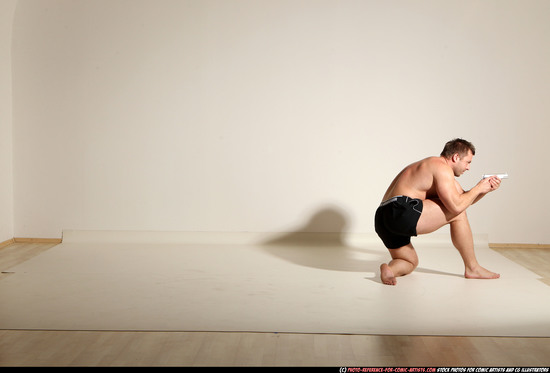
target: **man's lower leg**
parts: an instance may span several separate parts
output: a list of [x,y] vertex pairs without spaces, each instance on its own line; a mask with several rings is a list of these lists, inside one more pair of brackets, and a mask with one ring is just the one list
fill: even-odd
[[465,278],[474,278],[478,279],[485,278],[498,278],[500,275],[487,270],[479,265],[475,253],[473,235],[466,214],[464,213],[459,218],[450,223],[451,236],[453,244],[459,252],[463,260],[465,268]]

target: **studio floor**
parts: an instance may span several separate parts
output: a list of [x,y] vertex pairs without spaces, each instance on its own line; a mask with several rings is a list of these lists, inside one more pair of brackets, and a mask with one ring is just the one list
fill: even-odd
[[[1,286],[9,301],[3,309],[0,352],[0,366],[355,366],[549,366],[550,340],[547,335],[546,309],[550,255],[549,249],[484,249],[479,255],[503,273],[503,279],[478,282],[460,278],[460,265],[441,251],[459,256],[447,248],[434,253],[430,245],[418,249],[422,265],[419,272],[401,280],[396,288],[386,287],[378,282],[374,263],[383,258],[376,247],[345,245],[310,246],[278,238],[253,249],[255,260],[248,245],[236,245],[231,258],[215,251],[218,265],[211,261],[206,272],[193,244],[192,255],[181,257],[177,272],[166,260],[158,269],[159,261],[131,261],[124,243],[116,243],[120,256],[112,255],[113,246],[102,252],[103,244],[78,242],[80,238],[59,245],[37,244],[14,244],[0,250]],[[175,308],[174,293],[166,293],[154,302],[162,306],[139,311],[146,303],[135,303],[136,296],[121,298],[118,307],[105,306],[106,297],[97,289],[87,296],[74,297],[84,284],[89,289],[100,286],[115,299],[123,294],[109,288],[107,277],[130,288],[150,286],[188,291],[182,284],[191,283],[205,295],[187,294],[196,304],[213,301],[207,294],[213,294],[224,312],[204,311],[202,317],[189,304],[172,314],[164,309],[168,304]],[[40,281],[50,296],[33,295],[34,303],[9,291],[20,286],[37,289]],[[63,282],[76,280],[69,292],[52,290],[54,277]],[[256,265],[243,276],[243,261],[239,251]],[[406,314],[405,309],[414,314],[410,323],[388,321]],[[24,316],[24,311],[12,318],[13,310],[25,306],[32,309],[33,317]],[[132,248],[134,256],[143,256],[150,244]],[[326,306],[317,313],[323,294],[328,304],[338,303],[338,307]],[[228,306],[231,300],[248,299],[246,306]],[[219,249],[202,243],[202,253]],[[457,307],[456,315],[436,316]],[[265,312],[282,302],[288,303],[274,312]],[[80,307],[93,307],[85,313],[73,304],[76,298]],[[511,299],[537,304],[513,305]],[[469,295],[474,307],[462,305]],[[383,312],[369,311],[377,302]],[[348,311],[345,307],[362,308],[366,312]],[[465,322],[474,315],[484,322]],[[508,303],[491,294],[505,294]],[[105,320],[122,312],[126,317]],[[54,311],[61,313],[59,318],[48,317]],[[61,301],[69,293],[73,301]],[[219,281],[206,273],[221,275]],[[191,316],[177,318],[184,311]],[[142,298],[151,292],[140,291]],[[288,280],[276,280],[278,275]]]

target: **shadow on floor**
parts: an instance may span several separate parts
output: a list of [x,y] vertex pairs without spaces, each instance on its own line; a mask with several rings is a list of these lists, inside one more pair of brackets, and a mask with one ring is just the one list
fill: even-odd
[[[339,207],[329,206],[321,209],[312,215],[308,221],[291,232],[276,235],[262,243],[262,249],[274,256],[298,265],[327,270],[372,273],[377,274],[373,280],[379,282],[379,268],[381,263],[388,262],[391,258],[387,250],[378,248],[369,248],[369,244],[359,246],[351,245],[346,241],[349,225],[349,218],[347,213]],[[415,271],[428,274],[463,277],[463,274],[444,272],[419,266]]]
[[317,212],[303,225],[288,233],[282,233],[262,243],[263,249],[272,255],[296,264],[309,267],[338,271],[371,272],[377,273],[381,262],[387,260],[385,253],[378,250],[372,250],[362,247],[354,247],[346,243],[346,236],[349,225],[349,217],[341,208],[330,206],[321,209]]

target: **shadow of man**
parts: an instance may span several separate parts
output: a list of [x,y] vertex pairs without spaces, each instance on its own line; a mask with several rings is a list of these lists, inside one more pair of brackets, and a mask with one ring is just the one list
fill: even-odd
[[346,242],[349,217],[341,208],[330,206],[321,209],[317,212],[302,226],[288,233],[282,233],[262,243],[262,248],[274,256],[299,265],[328,270],[362,272],[376,272],[383,257],[384,252],[353,247]]

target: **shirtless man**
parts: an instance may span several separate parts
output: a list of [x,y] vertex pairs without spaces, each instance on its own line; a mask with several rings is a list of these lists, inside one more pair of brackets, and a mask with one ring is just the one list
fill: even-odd
[[476,258],[472,233],[465,210],[488,193],[499,188],[501,180],[495,176],[483,179],[466,193],[455,179],[469,169],[475,152],[475,147],[467,141],[460,138],[447,142],[439,157],[430,157],[419,161],[408,166],[398,174],[389,187],[375,216],[375,225],[376,231],[390,252],[392,259],[389,263],[380,265],[381,279],[384,284],[396,285],[396,278],[410,273],[418,266],[418,258],[410,237],[430,233],[450,223],[451,240],[463,259],[465,267],[465,278],[474,279],[495,279],[501,276],[480,266]]

